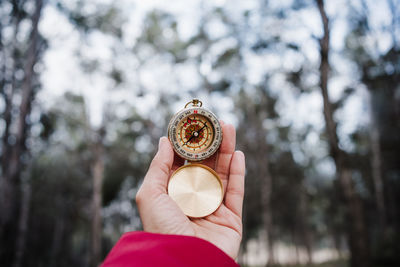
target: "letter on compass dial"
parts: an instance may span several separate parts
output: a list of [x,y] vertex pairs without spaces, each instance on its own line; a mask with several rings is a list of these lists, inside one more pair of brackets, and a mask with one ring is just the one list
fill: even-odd
[[199,153],[203,151],[209,147],[213,141],[214,135],[211,122],[204,116],[196,114],[197,115],[191,115],[181,120],[178,126],[179,131],[177,133],[177,139],[181,142],[183,149],[191,153]]

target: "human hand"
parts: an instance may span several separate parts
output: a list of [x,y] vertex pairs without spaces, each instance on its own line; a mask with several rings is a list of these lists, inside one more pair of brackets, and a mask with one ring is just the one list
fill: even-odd
[[153,160],[141,186],[136,196],[136,201],[143,226],[145,231],[157,233],[183,235],[199,237],[212,243],[221,249],[227,254],[234,259],[237,257],[242,236],[242,211],[244,192],[245,161],[244,154],[240,151],[235,151],[236,135],[235,128],[231,125],[222,123],[223,139],[219,152],[203,162],[202,163],[215,169],[222,181],[225,194],[223,202],[217,210],[212,214],[203,218],[188,218],[167,193],[167,187],[169,178],[173,172],[179,167],[183,165],[183,160],[177,156],[174,156],[174,152],[169,140],[165,137],[161,137],[159,145],[159,149]]

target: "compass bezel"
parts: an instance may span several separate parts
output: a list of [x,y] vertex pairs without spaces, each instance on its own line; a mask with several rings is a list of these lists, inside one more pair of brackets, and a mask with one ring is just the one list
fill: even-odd
[[[187,160],[192,161],[201,161],[206,159],[210,157],[217,152],[221,144],[222,140],[222,128],[217,117],[209,110],[205,108],[201,107],[190,107],[182,110],[175,114],[170,121],[168,127],[168,137],[170,141],[175,152],[181,157]],[[202,151],[196,152],[190,152],[185,150],[179,140],[177,139],[176,134],[181,129],[177,129],[179,126],[181,121],[192,115],[200,115],[205,117],[209,120],[212,125],[212,131],[214,131],[213,138],[209,147]]]

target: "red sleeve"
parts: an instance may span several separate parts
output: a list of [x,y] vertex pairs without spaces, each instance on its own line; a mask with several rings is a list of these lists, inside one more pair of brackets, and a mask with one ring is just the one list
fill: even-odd
[[205,266],[210,267],[217,266],[238,267],[234,260],[214,245],[202,239],[188,236],[168,235],[143,232],[131,232],[123,235],[108,255],[101,267],[135,266],[139,267],[148,266],[173,266],[180,267],[187,266],[194,267],[199,266],[203,267]]

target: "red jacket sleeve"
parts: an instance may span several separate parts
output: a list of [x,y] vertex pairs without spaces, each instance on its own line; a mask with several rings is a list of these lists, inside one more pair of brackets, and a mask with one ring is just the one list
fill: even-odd
[[126,267],[131,266],[139,267],[148,266],[172,266],[181,267],[188,266],[192,267],[201,266],[211,267],[216,266],[238,267],[234,260],[214,245],[202,239],[188,236],[168,235],[143,232],[131,232],[123,235],[108,255],[101,267],[117,267],[122,266]]

